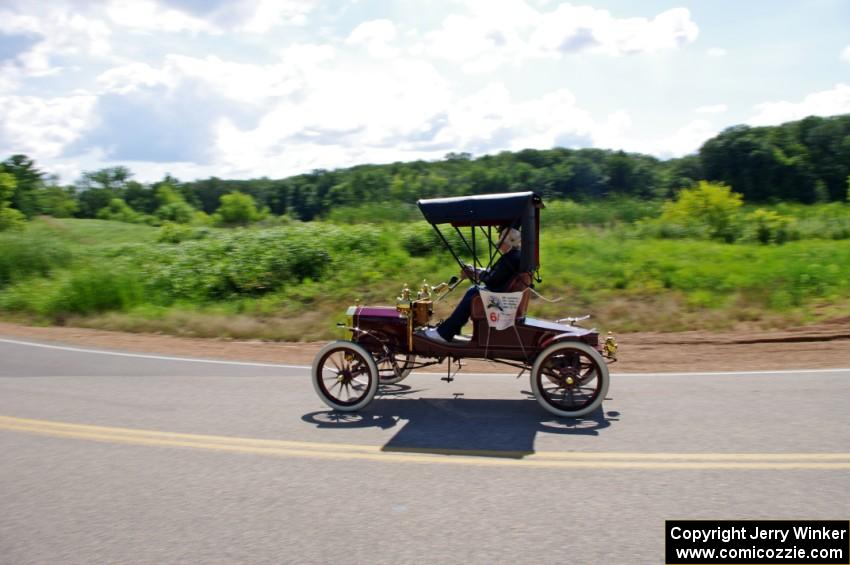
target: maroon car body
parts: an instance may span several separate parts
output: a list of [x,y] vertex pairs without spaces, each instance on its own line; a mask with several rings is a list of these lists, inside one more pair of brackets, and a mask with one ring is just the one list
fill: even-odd
[[473,320],[473,332],[469,339],[460,336],[450,343],[440,342],[424,337],[421,332],[413,332],[413,348],[408,347],[407,330],[408,318],[395,307],[382,306],[362,307],[355,306],[349,309],[353,331],[352,340],[375,354],[379,354],[383,345],[389,343],[395,352],[435,358],[462,357],[498,360],[526,361],[531,360],[541,351],[556,341],[570,340],[579,341],[599,349],[599,333],[594,330],[527,317],[518,319],[514,328],[503,330],[492,330],[485,319]]

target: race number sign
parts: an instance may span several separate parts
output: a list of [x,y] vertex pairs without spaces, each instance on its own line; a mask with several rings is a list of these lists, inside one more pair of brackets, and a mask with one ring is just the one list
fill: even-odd
[[484,290],[480,290],[480,294],[484,307],[487,320],[490,327],[501,331],[515,325],[516,313],[524,292],[502,293],[497,293]]

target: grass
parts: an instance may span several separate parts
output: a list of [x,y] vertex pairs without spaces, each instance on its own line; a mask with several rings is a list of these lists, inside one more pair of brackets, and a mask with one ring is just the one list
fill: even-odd
[[[31,222],[23,234],[0,234],[0,287],[0,311],[6,317],[38,324],[67,324],[133,331],[153,331],[179,335],[286,340],[313,340],[339,336],[335,324],[356,298],[365,304],[392,304],[403,283],[415,287],[426,277],[431,284],[449,278],[458,269],[424,223],[357,225],[291,222],[282,226],[231,230],[207,228],[200,238],[161,238],[161,228],[105,221],[42,218]],[[742,241],[733,245],[700,240],[643,238],[633,222],[651,213],[651,205],[630,212],[622,204],[605,213],[598,208],[578,214],[569,202],[547,206],[541,255],[543,282],[536,289],[546,296],[563,298],[557,304],[533,299],[529,313],[550,318],[590,313],[598,327],[617,331],[715,329],[744,325],[775,327],[850,315],[850,239],[806,238],[774,246]],[[807,208],[794,212],[800,223],[825,220]],[[437,305],[437,317],[448,315],[461,292]],[[829,211],[842,221],[844,209]]]
[[[604,326],[635,330],[659,330],[716,329],[734,326],[737,322],[763,320],[772,324],[782,323],[782,319],[813,320],[805,311],[817,304],[830,303],[846,305],[850,302],[850,241],[797,240],[782,246],[747,244],[731,245],[704,241],[627,239],[610,232],[579,230],[545,241],[541,251],[541,260],[549,274],[547,288],[563,289],[568,305],[597,312]],[[551,314],[555,308],[542,306],[540,312]]]
[[57,218],[42,216],[28,224],[26,233],[28,237],[50,239],[57,241],[62,241],[73,248],[86,249],[108,247],[125,244],[146,244],[154,242],[158,232],[158,228],[144,225],[104,220],[88,220]]

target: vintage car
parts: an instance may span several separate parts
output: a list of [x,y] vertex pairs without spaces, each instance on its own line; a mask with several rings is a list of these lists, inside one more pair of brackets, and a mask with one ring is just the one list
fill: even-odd
[[[347,323],[339,324],[346,329],[351,339],[331,342],[321,349],[313,362],[311,375],[316,392],[327,405],[338,411],[357,411],[368,405],[382,386],[398,383],[415,369],[447,362],[447,382],[452,380],[463,359],[485,359],[530,372],[531,390],[542,407],[557,416],[577,417],[589,414],[601,405],[609,386],[608,364],[616,360],[617,344],[610,334],[602,340],[596,330],[577,327],[576,322],[585,318],[566,318],[553,322],[525,316],[534,281],[539,283],[539,252],[540,212],[544,207],[542,199],[533,192],[512,193],[422,200],[418,202],[419,209],[462,269],[475,273],[492,267],[500,257],[499,230],[508,227],[519,229],[521,234],[520,265],[508,286],[509,296],[514,298],[515,322],[505,329],[494,328],[479,295],[472,300],[472,336],[457,335],[451,342],[429,337],[425,330],[436,326],[432,306],[460,284],[457,278],[433,287],[425,284],[411,291],[406,285],[393,306],[351,306],[347,312]],[[471,257],[471,264],[465,264],[460,255]],[[447,237],[439,227],[452,229]]]

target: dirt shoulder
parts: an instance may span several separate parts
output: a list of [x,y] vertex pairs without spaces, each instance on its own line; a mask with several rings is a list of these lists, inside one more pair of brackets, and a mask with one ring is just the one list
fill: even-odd
[[[779,369],[804,369],[850,367],[850,317],[813,325],[780,331],[753,331],[658,333],[632,333],[617,336],[620,346],[620,361],[612,367],[614,372],[674,372]],[[191,338],[151,334],[140,334],[68,327],[33,327],[0,322],[0,337],[29,339],[96,348],[104,348],[135,352],[261,362],[308,365],[325,342],[290,343]],[[484,362],[469,362],[466,367],[470,370],[505,371],[502,366]]]

